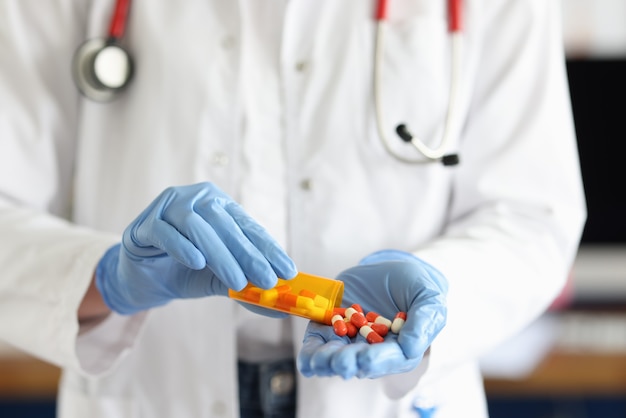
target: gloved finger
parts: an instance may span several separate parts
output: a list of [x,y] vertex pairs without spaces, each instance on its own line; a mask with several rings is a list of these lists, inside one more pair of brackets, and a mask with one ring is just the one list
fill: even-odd
[[[216,247],[224,247],[230,254],[229,259],[233,259],[238,265],[238,269],[246,280],[261,288],[268,289],[276,285],[278,276],[264,254],[248,238],[228,212],[215,199],[203,204],[196,204],[195,210],[199,219],[193,218],[193,222],[188,222],[189,229],[196,228],[200,230],[212,229],[211,240],[207,242],[201,235],[191,241],[197,242],[210,265],[209,259],[215,259],[215,261],[221,261],[220,257],[214,257],[212,253]],[[182,233],[187,234],[186,230]]]
[[358,353],[362,350],[366,349],[368,344],[362,341],[356,341],[358,342],[351,343],[336,352],[330,364],[333,374],[340,376],[344,379],[349,379],[358,375],[359,371],[358,359]]
[[206,264],[205,258],[192,242],[191,242],[174,227],[168,223],[162,220],[156,220],[153,222],[147,223],[141,222],[135,227],[130,229],[124,234],[123,241],[124,248],[132,255],[138,257],[151,257],[165,252],[182,264],[189,268],[196,270],[204,268]]
[[323,377],[334,376],[340,376],[345,379],[356,378],[375,378],[391,374],[403,373],[415,369],[422,358],[407,359],[399,345],[393,341],[375,344],[369,344],[361,340],[349,343],[337,340],[332,340],[324,343],[320,340],[307,341],[299,358],[299,369],[306,377],[315,376]]
[[386,375],[404,372],[411,370],[419,364],[419,360],[407,359],[399,345],[394,341],[386,341],[382,343],[371,344],[358,340],[334,352],[330,367],[333,375],[338,375],[346,379],[354,377],[361,378],[374,378]]
[[298,368],[305,377],[318,376],[340,376],[345,379],[356,378],[375,378],[391,374],[403,373],[412,370],[419,365],[422,356],[410,359],[406,357],[400,345],[393,338],[382,343],[372,344],[366,343],[359,335],[355,341],[351,341],[346,337],[339,337],[334,334],[331,327],[312,323],[307,330],[302,348],[298,356]]
[[172,286],[168,286],[168,290],[173,293],[176,298],[194,298],[213,295],[223,296],[227,296],[229,288],[208,268],[200,270],[191,270],[172,279],[177,282]]
[[[205,266],[208,266],[215,275],[230,288],[237,290],[243,289],[248,283],[247,272],[242,269],[242,265],[225,242],[215,229],[213,224],[209,224],[202,216],[192,212],[186,216],[184,222],[174,220],[174,227],[189,239],[201,253],[205,260]],[[267,262],[261,262],[260,266],[265,267],[264,274],[269,274],[276,282],[276,277]],[[242,239],[246,239],[236,227],[235,234],[239,233]],[[258,251],[253,251],[250,257],[258,256]],[[174,215],[172,218],[177,219]],[[231,240],[236,239],[231,237]]]
[[297,357],[297,363],[299,371],[305,376],[309,377],[316,375],[313,359],[317,352],[321,348],[330,341],[338,345],[343,345],[351,343],[348,337],[341,337],[336,335],[331,327],[310,321],[307,327],[303,341],[303,345]]
[[[167,288],[171,291],[176,298],[194,298],[213,295],[220,296],[228,296],[229,287],[220,280],[209,268],[197,271],[191,270],[175,278],[176,284]],[[290,315],[280,311],[269,309],[263,307],[240,302],[242,306],[254,313],[264,316],[274,318],[285,318]]]
[[421,360],[421,356],[411,359],[407,358],[399,344],[394,341],[386,341],[382,343],[370,344],[363,349],[357,352],[357,377],[362,378],[376,378],[386,375],[406,372],[415,369]]
[[298,369],[305,377],[318,376],[331,376],[335,374],[331,367],[331,362],[334,354],[342,348],[347,346],[348,342],[337,339],[338,340],[325,341],[315,338],[309,338],[304,341],[303,346],[298,356]]
[[230,202],[224,208],[232,217],[246,236],[255,247],[258,248],[272,266],[279,278],[286,279],[290,279],[296,276],[298,272],[294,262],[285,252],[275,239],[260,225],[251,217],[247,214],[241,206],[234,202]]
[[398,343],[408,359],[420,358],[446,324],[446,306],[441,301],[441,295],[434,292],[432,295],[412,304],[407,313],[407,319],[398,336]]
[[313,374],[320,377],[328,377],[337,375],[337,374],[333,367],[334,361],[338,353],[354,345],[342,340],[331,340],[317,347],[317,348],[312,354],[310,358],[310,369]]

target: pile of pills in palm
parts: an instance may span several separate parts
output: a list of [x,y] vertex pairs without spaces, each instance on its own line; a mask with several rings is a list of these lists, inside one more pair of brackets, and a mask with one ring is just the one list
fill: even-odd
[[347,308],[335,308],[331,321],[335,334],[342,337],[347,336],[351,338],[356,336],[358,332],[371,344],[383,342],[386,335],[390,332],[398,334],[406,320],[406,312],[398,312],[392,321],[372,311],[365,314],[360,305],[354,304]]

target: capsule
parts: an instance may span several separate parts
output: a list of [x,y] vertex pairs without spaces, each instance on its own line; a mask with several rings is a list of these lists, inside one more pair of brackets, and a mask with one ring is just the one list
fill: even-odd
[[326,324],[331,326],[331,319],[333,315],[332,311],[324,309],[323,308],[314,306],[313,308],[307,309],[303,316],[307,317],[314,321]]
[[247,301],[254,303],[259,303],[263,289],[253,286],[244,289],[242,293],[242,298]]
[[360,305],[356,303],[355,303],[351,305],[352,308],[358,312],[362,314],[364,314],[364,311]]
[[276,303],[276,307],[286,310],[290,310],[290,308],[297,308],[305,310],[309,310],[314,307],[314,303],[312,299],[307,297],[301,296],[296,295],[291,293],[283,293],[278,296]]
[[276,287],[262,291],[260,295],[260,304],[265,306],[272,307],[276,305],[277,300],[280,295],[289,292],[292,288],[288,285],[281,285]]
[[355,337],[357,335],[358,331],[355,325],[348,321],[349,320],[344,319],[345,325],[346,323],[347,332],[347,336],[351,338]]
[[347,335],[348,331],[348,329],[343,317],[340,315],[335,314],[332,318],[331,321],[335,334],[342,337]]
[[371,328],[378,334],[382,337],[385,337],[388,333],[390,328],[385,325],[381,323],[371,322],[367,325]]
[[346,308],[342,307],[336,307],[333,309],[333,313],[335,314],[342,315],[340,316],[345,317],[345,312]]
[[383,337],[376,333],[369,325],[365,325],[360,328],[359,333],[366,339],[368,343],[372,344],[379,343],[384,341]]
[[300,296],[306,297],[311,299],[314,301],[314,305],[317,307],[325,309],[329,307],[330,303],[330,301],[326,298],[316,293],[306,289],[302,289],[299,293]]
[[359,328],[367,324],[367,320],[366,320],[364,315],[360,312],[351,307],[350,307],[346,309],[345,313],[345,317],[358,328]]
[[391,328],[392,324],[392,321],[384,317],[373,311],[371,311],[366,314],[366,318],[369,322],[376,323],[384,324],[387,328]]
[[407,317],[406,312],[398,312],[395,316],[395,317],[392,323],[391,330],[393,333],[398,334],[400,330],[403,326],[405,322]]

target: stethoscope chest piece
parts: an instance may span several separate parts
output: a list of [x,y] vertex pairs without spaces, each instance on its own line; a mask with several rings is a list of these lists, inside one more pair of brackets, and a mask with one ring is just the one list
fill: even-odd
[[73,59],[73,72],[75,83],[82,94],[95,101],[104,102],[112,100],[117,94],[125,89],[133,75],[133,63],[127,51],[116,42],[103,39],[91,39],[82,44],[76,52]]

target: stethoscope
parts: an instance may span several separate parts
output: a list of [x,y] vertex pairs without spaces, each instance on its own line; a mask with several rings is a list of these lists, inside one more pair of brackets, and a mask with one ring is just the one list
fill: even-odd
[[[446,154],[458,104],[459,78],[462,41],[461,32],[462,8],[462,0],[447,0],[448,14],[448,23],[451,40],[451,65],[448,107],[443,130],[443,136],[437,148],[431,148],[412,134],[403,122],[396,127],[396,132],[402,141],[412,145],[424,158],[408,158],[394,150],[388,137],[382,128],[384,124],[381,102],[381,65],[384,42],[384,31],[387,12],[388,0],[377,0],[376,17],[376,37],[374,57],[374,69],[373,84],[375,108],[375,116],[378,133],[387,151],[398,160],[405,163],[418,163],[441,162],[446,166],[456,165],[459,161],[458,153]],[[112,17],[107,39],[92,39],[82,44],[76,52],[73,62],[74,79],[79,89],[86,97],[99,102],[106,102],[111,100],[127,87],[133,75],[133,64],[129,53],[119,45],[125,31],[131,0],[116,0],[115,10]]]
[[412,145],[424,158],[416,158],[412,159],[400,154],[393,149],[390,141],[383,129],[384,123],[381,102],[381,66],[383,50],[385,21],[387,17],[387,8],[388,0],[377,0],[376,23],[376,37],[374,59],[374,75],[373,79],[374,87],[375,114],[378,133],[387,151],[399,161],[412,164],[419,163],[440,162],[446,166],[451,166],[459,163],[459,157],[457,153],[446,154],[452,133],[452,126],[456,118],[455,114],[458,106],[460,62],[461,58],[462,38],[461,33],[462,27],[462,0],[447,0],[448,24],[451,40],[451,62],[448,107],[443,130],[443,136],[439,144],[436,148],[429,147],[421,140],[413,135],[404,123],[398,124],[396,128],[397,135],[405,142]]
[[73,74],[76,85],[83,95],[97,102],[106,102],[111,100],[127,87],[133,75],[133,63],[130,55],[120,44],[126,28],[128,12],[130,5],[130,0],[116,0],[115,9],[110,24],[107,39],[98,38],[88,40],[77,49],[73,59]]

